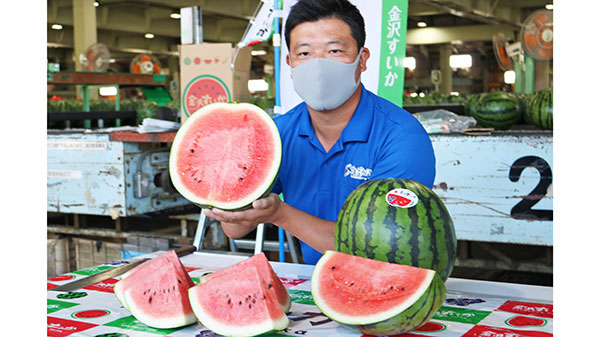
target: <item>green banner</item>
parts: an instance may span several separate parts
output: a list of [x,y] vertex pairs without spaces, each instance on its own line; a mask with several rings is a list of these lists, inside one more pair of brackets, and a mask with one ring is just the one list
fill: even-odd
[[406,52],[406,43],[408,0],[382,0],[381,38],[378,95],[402,107],[402,99],[404,91],[404,68],[403,63]]
[[486,311],[467,309],[463,308],[451,307],[442,306],[436,313],[433,318],[440,320],[457,322],[469,324],[477,324],[491,313],[491,311]]

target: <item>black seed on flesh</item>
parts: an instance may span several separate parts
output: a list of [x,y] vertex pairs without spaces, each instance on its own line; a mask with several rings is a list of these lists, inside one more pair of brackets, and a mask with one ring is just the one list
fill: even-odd
[[182,282],[179,278],[178,280],[178,283],[181,284],[182,284]]
[[228,299],[227,304],[231,304],[232,303],[231,299]]
[[333,266],[332,265],[331,270],[335,270],[335,266]]
[[402,286],[401,291],[404,291],[406,289],[403,287]]
[[194,149],[190,149],[190,152],[193,153],[194,153]]
[[240,177],[239,180],[242,181],[245,179],[242,177]]
[[272,285],[270,282],[268,285],[269,290],[271,288],[272,286]]
[[150,296],[148,302],[149,303],[153,302],[152,301],[152,296]]
[[242,305],[242,301],[239,301],[238,305],[239,303],[240,307]]

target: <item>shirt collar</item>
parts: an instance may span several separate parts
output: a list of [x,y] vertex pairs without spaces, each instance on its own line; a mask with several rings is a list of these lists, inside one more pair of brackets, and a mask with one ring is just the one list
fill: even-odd
[[[361,97],[356,109],[351,119],[340,136],[342,143],[354,141],[367,141],[370,131],[373,118],[373,102],[369,90],[368,92],[362,83],[361,85]],[[314,131],[311,122],[310,117],[306,103],[303,102],[301,118],[300,119],[298,129],[298,134],[302,136],[314,136]]]

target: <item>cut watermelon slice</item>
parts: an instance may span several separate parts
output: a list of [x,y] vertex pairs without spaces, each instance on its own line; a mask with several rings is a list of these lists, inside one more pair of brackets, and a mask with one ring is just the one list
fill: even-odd
[[178,275],[177,268],[169,262],[161,265],[148,274],[145,273],[145,277],[137,277],[139,272],[131,275],[124,280],[118,282],[131,281],[135,276],[135,284],[133,284],[123,291],[123,297],[128,309],[137,320],[151,327],[165,329],[174,328],[195,323],[196,319],[191,308],[188,296],[189,285]]
[[279,278],[275,273],[264,253],[262,252],[227,268],[205,275],[200,278],[200,283],[206,282],[214,278],[226,275],[234,271],[244,269],[253,266],[257,269],[263,280],[268,291],[273,294],[274,297],[281,306],[283,311],[287,313],[291,307],[291,298],[285,287]]
[[[120,303],[127,309],[129,310],[123,296],[125,290],[138,282],[140,278],[144,278],[148,275],[153,273],[161,266],[167,263],[171,263],[174,267],[179,279],[184,280],[189,287],[195,286],[195,284],[185,269],[185,268],[174,251],[171,250],[159,256],[145,262],[125,273],[121,276],[121,280],[115,284],[113,291]],[[130,280],[126,282],[121,282],[126,278],[135,274],[138,274]]]
[[207,328],[216,333],[227,336],[253,336],[276,330],[283,330],[289,325],[289,320],[263,279],[260,273],[252,264],[244,268],[236,268],[195,286],[189,289],[189,296],[193,311],[200,322]]
[[213,103],[198,109],[179,129],[172,143],[169,164],[170,177],[177,191],[188,200],[202,207],[233,210],[250,208],[253,201],[269,194],[278,174],[281,161],[281,142],[278,130],[271,117],[262,109],[254,105],[246,103]]
[[334,251],[326,251],[316,265],[311,278],[311,291],[315,303],[326,316],[342,324],[359,329],[362,333],[376,335],[392,335],[408,332],[424,324],[434,315],[445,299],[445,286],[438,274],[432,270],[378,261]]

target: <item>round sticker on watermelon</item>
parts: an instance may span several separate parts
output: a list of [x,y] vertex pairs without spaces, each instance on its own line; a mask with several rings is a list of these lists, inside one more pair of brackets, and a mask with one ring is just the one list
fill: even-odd
[[386,200],[389,205],[395,207],[408,208],[413,207],[417,204],[419,200],[417,195],[413,192],[407,189],[399,188],[389,191],[386,195]]
[[200,108],[211,103],[221,102],[226,103],[231,101],[231,94],[226,84],[218,77],[211,75],[199,75],[189,82],[184,91],[183,96],[183,110],[187,118]]

